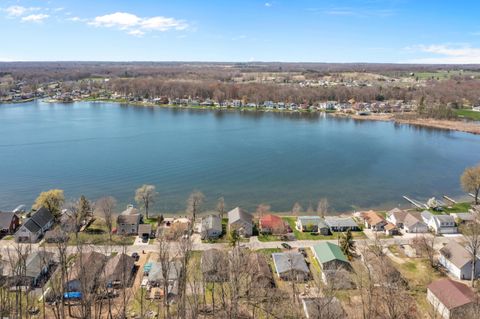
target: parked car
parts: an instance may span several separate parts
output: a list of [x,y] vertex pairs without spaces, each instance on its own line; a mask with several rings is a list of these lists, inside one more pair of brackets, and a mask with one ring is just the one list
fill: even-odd
[[285,243],[283,243],[280,245],[286,249],[291,250],[292,248],[289,244]]
[[132,253],[131,257],[136,261],[138,261],[140,257],[138,253],[134,252],[135,253]]

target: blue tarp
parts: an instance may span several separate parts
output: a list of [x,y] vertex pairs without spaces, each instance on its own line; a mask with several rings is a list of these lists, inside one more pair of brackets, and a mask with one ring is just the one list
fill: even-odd
[[144,272],[148,272],[150,271],[152,267],[152,263],[151,262],[147,262],[144,266]]
[[65,293],[64,294],[64,299],[81,299],[82,297],[82,296],[81,292],[67,292]]

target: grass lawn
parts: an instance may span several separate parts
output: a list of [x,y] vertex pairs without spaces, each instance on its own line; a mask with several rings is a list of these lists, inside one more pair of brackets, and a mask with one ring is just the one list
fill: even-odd
[[467,202],[468,203],[458,203],[451,206],[451,208],[448,208],[448,207],[444,209],[444,212],[448,214],[454,213],[465,212],[469,212],[467,211],[471,208],[471,204]]
[[459,117],[461,118],[465,118],[477,121],[480,121],[480,112],[467,109],[462,109],[458,110],[455,110],[455,114]]
[[282,241],[281,236],[266,234],[259,234],[258,236],[258,240],[261,242],[269,242]]
[[13,240],[14,238],[14,236],[12,235],[7,235],[2,238],[4,240]]
[[[295,227],[295,223],[296,219],[295,217],[282,217],[282,219],[288,223],[291,229],[292,229],[297,240],[334,240],[339,238],[339,233],[335,232],[331,235],[327,236],[313,233],[306,232],[302,232],[298,231]],[[352,235],[354,239],[365,239],[367,235],[365,235],[362,230],[357,232],[352,232]],[[270,240],[264,240],[267,241],[272,241]]]
[[112,241],[110,241],[110,237],[105,222],[101,219],[97,219],[83,232],[78,233],[78,239],[74,234],[70,235],[70,238],[67,245],[76,245],[78,241],[78,243],[99,245],[106,245],[110,244],[115,245],[133,245],[136,236],[121,236],[113,234],[112,237]]

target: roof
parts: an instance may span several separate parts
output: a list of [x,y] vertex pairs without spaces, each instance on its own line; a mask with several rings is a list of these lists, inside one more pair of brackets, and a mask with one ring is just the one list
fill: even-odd
[[471,259],[470,253],[467,250],[467,249],[455,241],[451,239],[445,246],[440,249],[440,253],[448,260],[454,265],[458,268],[463,268],[466,264],[470,263]]
[[120,214],[117,218],[117,224],[135,224],[139,223],[140,219],[140,215],[139,214],[133,215],[124,214]]
[[31,219],[29,219],[23,224],[23,228],[24,227],[27,229],[32,233],[36,233],[40,231],[41,227],[37,224]]
[[377,225],[381,223],[386,223],[385,219],[379,215],[379,214],[374,211],[367,211],[362,214],[363,218],[371,225]]
[[415,216],[409,213],[405,218],[404,221],[404,226],[408,228],[412,227],[413,226],[418,223],[420,223],[426,226],[424,222]]
[[[158,262],[150,262],[151,264],[151,269],[149,270],[148,279],[149,281],[158,282],[162,282],[164,279],[162,269],[162,263]],[[167,276],[167,280],[170,281],[176,281],[178,278],[178,270],[180,269],[180,265],[176,262],[175,261],[171,261],[170,263],[169,261],[169,267]]]
[[330,227],[358,227],[357,223],[351,218],[349,217],[344,218],[340,217],[331,216],[327,216],[325,219],[326,224]]
[[395,208],[387,212],[387,216],[394,216],[396,221],[400,223],[403,223],[405,218],[406,217],[408,213],[398,208]]
[[53,215],[44,207],[43,207],[38,210],[27,220],[23,226],[28,229],[31,233],[36,233],[54,219]]
[[211,230],[211,229],[215,230],[222,231],[222,226],[220,217],[216,215],[209,215],[201,219],[201,227],[202,231]]
[[44,267],[51,264],[53,260],[54,253],[50,252],[42,251],[35,251],[30,254],[26,260],[25,265],[25,275],[28,277],[37,277],[42,271]]
[[75,262],[73,266],[69,271],[68,276],[69,281],[74,280],[85,280],[86,287],[92,287],[94,282],[101,270],[107,258],[104,254],[93,251],[84,253],[80,253],[76,258]]
[[253,252],[249,256],[248,263],[251,268],[254,272],[255,276],[259,277],[260,276],[271,278],[272,274],[266,258],[265,255],[258,253]]
[[434,215],[433,218],[441,222],[455,223],[455,220],[453,216],[447,215]]
[[474,292],[466,285],[462,283],[452,280],[448,278],[444,278],[433,282],[427,287],[430,291],[446,308],[450,310],[473,302],[475,298]]
[[454,217],[464,221],[471,221],[475,220],[475,218],[474,214],[466,212],[462,212],[464,213],[452,213],[451,216],[455,216]]
[[333,318],[340,319],[347,318],[346,314],[342,307],[340,301],[335,297],[319,297],[317,298],[302,298],[303,307],[306,317],[311,319],[316,318]]
[[294,270],[300,272],[309,273],[309,269],[305,261],[304,257],[301,253],[291,252],[286,253],[273,253],[272,256],[274,263],[276,271],[279,274],[285,273]]
[[105,278],[107,282],[111,282],[119,280],[119,281],[123,281],[124,277],[128,279],[134,267],[135,263],[134,259],[130,256],[123,253],[120,253],[108,259],[103,270]]
[[385,230],[393,230],[397,228],[395,225],[389,222],[388,222],[385,227]]
[[10,229],[11,224],[12,220],[16,214],[12,212],[0,212],[0,229]]
[[237,207],[232,210],[228,212],[228,223],[230,224],[235,223],[235,222],[240,220],[247,223],[251,223],[253,218],[251,214],[248,213],[242,209],[238,207]]
[[429,220],[433,215],[430,211],[426,210],[425,210],[421,212],[421,217],[424,219]]
[[313,248],[316,257],[321,264],[323,264],[335,260],[337,260],[348,263],[348,260],[341,250],[339,246],[334,244],[330,242],[321,242],[321,243],[314,245]]
[[140,224],[138,228],[138,234],[143,234],[147,233],[150,234],[152,230],[152,225],[150,224]]
[[316,225],[320,228],[328,228],[328,226],[322,218],[318,216],[299,216],[296,221],[300,221],[302,225],[306,225],[311,224]]
[[269,214],[264,216],[259,219],[259,224],[261,228],[276,229],[281,229],[285,228],[285,224],[281,217],[280,217],[276,215]]
[[123,215],[135,215],[139,214],[139,213],[138,209],[133,207],[132,205],[128,205],[126,209],[127,210],[125,210],[120,214]]

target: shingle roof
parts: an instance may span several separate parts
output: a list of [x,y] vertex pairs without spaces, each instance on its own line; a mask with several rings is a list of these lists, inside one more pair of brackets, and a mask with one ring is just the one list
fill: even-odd
[[[151,270],[149,271],[148,278],[149,281],[159,282],[163,281],[164,277],[163,279],[162,264],[159,262],[151,262]],[[180,268],[180,267],[179,263],[175,261],[171,261],[170,263],[169,261],[169,267],[167,275],[167,280],[170,281],[174,281],[178,279],[178,272]]]
[[47,209],[43,207],[38,210],[25,222],[24,227],[28,229],[29,231],[33,233],[37,233],[41,228],[45,227],[48,223],[52,221],[54,217],[53,216],[48,209]]
[[210,230],[211,229],[215,230],[222,231],[222,226],[220,217],[219,217],[216,215],[210,215],[203,218],[202,218],[201,222],[202,226],[201,225],[202,231]]
[[53,259],[54,254],[50,252],[42,251],[35,251],[30,254],[26,260],[25,264],[26,268],[25,276],[30,277],[37,277],[45,266],[51,264]]
[[413,226],[418,223],[420,223],[426,226],[426,224],[421,220],[415,216],[409,213],[405,218],[404,221],[404,226],[408,228]]
[[10,227],[12,220],[15,215],[15,213],[11,212],[0,212],[0,229],[10,229]]
[[285,226],[285,224],[281,217],[275,215],[269,214],[260,218],[259,221],[261,228],[278,229],[283,229]]
[[330,227],[358,227],[357,223],[351,218],[349,217],[344,218],[340,217],[331,216],[327,216],[325,219],[326,224]]
[[23,226],[27,229],[32,233],[36,233],[42,228],[37,224],[32,220],[32,219],[28,219]]
[[474,292],[466,285],[462,283],[452,280],[448,278],[444,278],[433,282],[427,287],[446,308],[450,310],[473,302],[475,298]]
[[309,269],[305,261],[304,257],[301,253],[297,253],[291,252],[293,253],[273,253],[272,256],[277,273],[280,274],[288,272],[293,270],[306,273],[309,273]]
[[397,222],[402,223],[404,222],[404,220],[408,213],[404,211],[399,209],[400,208],[395,208],[387,212],[387,216],[394,216]]
[[253,218],[252,215],[251,215],[239,207],[237,207],[232,210],[228,212],[228,220],[229,224],[233,223],[239,220],[241,220],[248,223],[251,223]]
[[138,234],[150,234],[152,230],[152,225],[150,224],[140,224],[138,228]]
[[445,246],[440,249],[440,253],[448,260],[457,267],[461,268],[471,261],[471,257],[467,249],[455,241],[451,239]]
[[313,248],[315,252],[315,254],[318,260],[321,264],[334,260],[338,260],[349,263],[348,262],[348,260],[341,250],[339,246],[329,242],[321,242],[321,243],[314,245]]
[[363,213],[363,218],[371,225],[377,225],[381,223],[386,223],[385,219],[375,212],[373,211],[368,211]]
[[140,215],[129,215],[125,214],[125,215],[120,214],[117,218],[117,224],[136,224],[138,223],[140,219]]
[[109,258],[105,265],[103,273],[107,283],[115,281],[123,281],[124,277],[128,280],[131,273],[134,267],[135,262],[133,258],[123,253],[121,253]]
[[328,228],[328,226],[326,223],[321,217],[317,216],[299,216],[297,219],[303,224],[301,225],[306,225],[311,224],[316,225],[320,228]]

